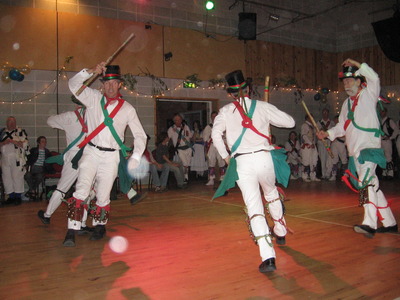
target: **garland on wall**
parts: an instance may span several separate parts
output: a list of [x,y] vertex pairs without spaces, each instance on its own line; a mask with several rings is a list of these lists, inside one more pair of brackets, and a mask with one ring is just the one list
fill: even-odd
[[[153,98],[157,96],[164,96],[167,91],[175,91],[184,88],[193,88],[207,90],[226,89],[226,84],[224,80],[220,78],[203,81],[198,78],[198,74],[195,73],[187,76],[185,80],[177,85],[173,90],[169,89],[166,83],[160,78],[150,73],[149,70],[144,71],[140,68],[140,73],[136,75],[128,73],[122,75],[123,83],[123,88],[132,94],[136,92],[136,96]],[[332,91],[327,88],[309,89],[305,89],[298,87],[296,79],[291,77],[281,77],[276,79],[271,91],[293,92],[294,97],[294,101],[297,105],[304,98],[304,92],[315,92],[314,100],[323,104],[327,104],[327,95],[331,92],[336,93],[335,104],[335,112],[339,113],[339,109],[338,91]],[[12,80],[19,82],[24,81],[23,75],[27,74],[31,71],[28,65],[17,68],[8,62],[5,62],[0,65],[0,70],[3,70],[2,81],[9,84]],[[51,82],[42,90],[31,97],[22,99],[8,101],[0,99],[0,103],[19,103],[30,102],[40,96],[48,93],[48,89],[57,82],[57,77],[62,77],[64,79],[68,79],[66,71],[66,67],[73,58],[73,56],[69,56],[65,58],[63,67],[58,71],[55,79]],[[137,77],[147,77],[151,79],[152,85],[150,94],[138,91],[137,84],[138,82]],[[253,88],[253,82],[249,81],[250,96],[261,99],[261,95],[257,88]],[[396,98],[395,92],[388,92],[386,98]],[[399,97],[396,101],[400,101]],[[10,72],[15,69],[16,71]],[[10,78],[10,73],[12,73]]]

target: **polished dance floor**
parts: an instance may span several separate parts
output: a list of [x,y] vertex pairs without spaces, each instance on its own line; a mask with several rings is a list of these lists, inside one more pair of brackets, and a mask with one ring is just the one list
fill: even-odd
[[[213,189],[198,181],[190,184],[187,190],[172,190],[162,193],[149,192],[147,198],[133,207],[122,193],[112,203],[111,218],[107,226],[107,236],[99,241],[90,241],[87,236],[76,236],[76,248],[67,248],[62,246],[66,230],[66,207],[62,206],[53,216],[50,225],[43,225],[36,215],[38,210],[45,208],[46,202],[30,202],[17,206],[0,207],[1,240],[0,245],[0,299],[31,299],[50,300],[73,299],[150,299],[154,300],[175,299],[244,299],[249,300],[280,299],[400,299],[400,235],[391,233],[377,234],[371,240],[353,231],[353,225],[361,223],[363,211],[358,205],[357,195],[340,182],[311,182],[291,181],[286,191],[286,218],[288,226],[295,232],[287,236],[287,243],[284,247],[275,245],[277,270],[269,274],[260,274],[257,266],[261,263],[257,247],[249,236],[240,192],[237,188],[230,191],[228,195],[212,201]],[[400,223],[400,179],[390,181],[381,181],[381,187],[389,201],[396,218]]]

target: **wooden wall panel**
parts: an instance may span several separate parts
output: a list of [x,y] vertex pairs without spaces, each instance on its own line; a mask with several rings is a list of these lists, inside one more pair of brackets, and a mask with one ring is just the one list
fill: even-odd
[[308,75],[311,73],[306,71],[308,68],[306,58],[307,60],[306,49],[304,48],[297,47],[295,48],[294,61],[294,76],[296,79],[297,83],[299,87],[307,87]]
[[[123,73],[139,74],[141,70],[159,77],[176,78],[184,78],[195,73],[203,80],[223,78],[225,74],[236,69],[242,69],[247,77],[252,77],[255,83],[263,86],[266,75],[271,76],[270,85],[278,84],[282,87],[282,80],[295,79],[300,88],[312,88],[325,87],[335,90],[341,87],[337,78],[337,74],[344,59],[350,57],[361,62],[365,61],[380,75],[382,85],[400,85],[400,66],[386,58],[379,46],[370,47],[341,53],[331,53],[287,45],[257,41],[244,41],[224,36],[207,37],[204,33],[178,28],[164,27],[152,24],[150,29],[145,29],[144,23],[59,12],[38,9],[6,6],[0,4],[0,16],[2,23],[0,34],[0,63],[8,61],[15,66],[22,66],[28,64],[34,69],[56,70],[58,54],[58,67],[62,66],[67,56],[74,56],[66,69],[76,72],[84,67],[90,67],[99,62],[107,59],[133,31],[137,36],[112,62],[120,65]],[[168,62],[163,61],[166,52],[172,52],[173,56]],[[18,51],[12,47],[17,42],[19,46]]]
[[263,84],[263,79],[268,74],[271,78],[271,85],[284,86],[292,80],[296,82],[298,87],[305,88],[311,88],[326,87],[330,89],[337,89],[337,83],[335,79],[337,73],[335,64],[336,60],[336,54],[293,46],[273,43],[268,43],[256,40],[256,44],[252,43],[246,44],[246,66],[247,76],[253,78],[257,84]]
[[139,74],[142,70],[160,77],[163,75],[162,70],[163,57],[162,40],[162,26],[151,25],[151,29],[146,29],[143,23],[81,15],[66,13],[59,13],[59,56],[62,63],[66,56],[74,56],[67,69],[78,71],[84,67],[91,67],[101,61],[105,61],[118,49],[131,33],[135,34],[134,39],[129,42],[116,56],[112,63],[121,65],[121,73],[128,73]]
[[243,42],[236,39],[229,39],[225,36],[215,36],[215,39],[207,36],[203,33],[185,29],[164,27],[164,45],[165,43],[164,53],[171,52],[173,56],[170,61],[165,63],[165,77],[172,78],[185,78],[190,75],[194,74],[198,74],[198,78],[202,80],[207,80],[221,78],[223,79],[226,74],[237,69],[244,69],[244,51]]
[[[0,5],[0,18],[1,22],[0,35],[0,63],[8,61],[11,65],[16,67],[28,64],[34,69],[46,69],[55,70],[57,50],[56,45],[56,13],[52,11],[38,9],[20,8]],[[13,47],[15,44],[16,48]]]
[[337,61],[339,66],[345,59],[350,58],[360,62],[365,62],[375,70],[378,74],[380,78],[382,86],[399,85],[400,83],[400,64],[392,61],[387,58],[382,51],[379,46],[369,47],[350,51],[339,53],[337,55]]

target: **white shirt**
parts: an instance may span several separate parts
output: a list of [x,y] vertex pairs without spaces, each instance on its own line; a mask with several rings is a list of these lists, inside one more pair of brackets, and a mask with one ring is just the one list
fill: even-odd
[[[185,141],[191,142],[190,141],[193,135],[193,133],[190,129],[188,125],[184,124],[182,124],[183,128],[181,136],[180,144],[177,146],[185,146],[187,145]],[[174,147],[175,147],[178,140],[179,131],[180,131],[182,127],[177,127],[175,124],[168,129],[167,133],[169,137],[172,141]]]
[[[360,68],[356,73],[364,76],[367,81],[367,87],[360,91],[358,103],[355,109],[354,116],[354,120],[357,125],[363,128],[370,128],[379,129],[380,125],[376,111],[376,107],[380,91],[380,81],[376,72],[365,63],[362,63]],[[329,135],[328,138],[332,141],[336,138],[345,135],[346,139],[347,148],[350,156],[358,157],[361,150],[368,148],[381,148],[381,140],[380,136],[376,137],[374,132],[369,132],[355,128],[352,121],[345,131],[344,126],[346,119],[347,121],[348,109],[348,103],[350,100],[350,108],[354,102],[349,97],[345,101],[342,106],[338,124],[327,131]]]
[[[82,85],[85,80],[89,78],[92,74],[90,74],[84,69],[69,80],[69,87],[71,91],[76,97],[80,101],[86,106],[86,118],[88,129],[88,135],[101,124],[104,122],[104,117],[101,105],[101,101],[103,94],[98,90],[87,87],[83,91],[78,97],[76,93]],[[113,126],[119,137],[123,142],[126,127],[129,126],[134,138],[134,149],[132,157],[139,161],[141,156],[145,149],[147,138],[136,112],[132,105],[125,101],[113,120]],[[111,132],[109,128],[105,127],[101,132],[90,141],[97,146],[108,148],[121,149]],[[119,101],[115,101],[106,107],[109,115],[117,105]]]
[[316,137],[315,133],[315,129],[314,126],[309,122],[307,121],[301,125],[301,131],[302,145],[307,144],[310,146],[313,145],[315,145]]
[[203,139],[205,142],[209,142],[209,141],[211,137],[212,127],[209,125],[207,125],[204,129],[202,135]]
[[[238,138],[241,134],[243,129],[242,122],[242,118],[240,114],[233,103],[230,103],[221,108],[214,121],[212,132],[212,137],[215,148],[216,147],[222,158],[226,158],[229,154],[226,149],[223,137],[224,132],[226,131],[226,141],[230,150]],[[269,137],[269,125],[273,125],[279,127],[291,128],[295,126],[295,122],[293,118],[285,112],[281,111],[273,105],[267,102],[257,101],[255,110],[252,119],[254,127],[261,133]],[[237,149],[232,155],[236,153],[245,153],[264,149],[266,150],[270,150],[274,149],[267,139],[257,134],[248,127],[244,134],[241,142]],[[246,97],[245,99],[247,107],[250,109],[251,103],[250,99]]]
[[[73,142],[81,133],[82,129],[82,126],[77,116],[72,110],[68,112],[62,113],[58,115],[53,115],[48,118],[47,123],[50,127],[59,129],[65,131],[66,137],[67,146]],[[81,141],[85,138],[86,134],[84,134],[81,138],[70,150],[78,151],[79,150],[78,146]]]

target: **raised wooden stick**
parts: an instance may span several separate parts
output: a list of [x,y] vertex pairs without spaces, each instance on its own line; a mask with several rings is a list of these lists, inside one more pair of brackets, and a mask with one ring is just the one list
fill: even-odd
[[265,81],[264,96],[264,101],[269,102],[269,85],[270,77],[268,76],[266,76]]
[[[302,100],[302,104],[307,114],[316,130],[317,134],[320,131],[313,117],[309,111],[304,101],[305,100]],[[333,157],[333,153],[332,153],[326,140],[324,139],[320,140],[322,141],[325,147],[328,152],[329,156],[330,155],[332,159]]]
[[[135,37],[134,33],[132,33],[118,49],[105,61],[106,65],[110,63],[114,58],[127,44],[131,39]],[[84,83],[76,93],[77,96],[79,96],[85,88],[91,84],[97,77],[99,74],[94,73],[88,80],[87,79]]]

